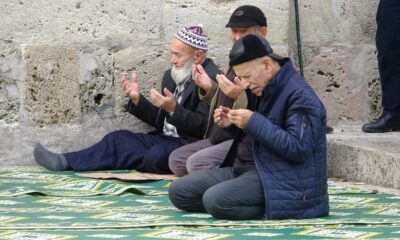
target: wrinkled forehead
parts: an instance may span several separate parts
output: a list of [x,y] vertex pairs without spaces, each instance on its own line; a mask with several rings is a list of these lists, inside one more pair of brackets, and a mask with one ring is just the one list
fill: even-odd
[[183,42],[175,37],[173,37],[170,42],[170,48],[171,52],[176,53],[192,55],[194,53],[195,49],[189,45]]
[[236,75],[240,77],[244,75],[249,75],[255,71],[258,63],[257,60],[258,59],[254,59],[237,65],[234,65],[233,68],[234,70]]

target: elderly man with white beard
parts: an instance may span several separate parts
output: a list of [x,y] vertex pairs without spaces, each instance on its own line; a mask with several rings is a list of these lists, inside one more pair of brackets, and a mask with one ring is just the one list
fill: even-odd
[[171,59],[172,68],[165,72],[161,84],[161,93],[152,88],[149,94],[150,100],[146,99],[140,92],[140,84],[134,72],[129,80],[125,75],[121,80],[121,87],[130,100],[126,105],[126,110],[142,121],[154,127],[154,130],[148,133],[136,133],[126,130],[115,131],[108,134],[99,142],[90,147],[79,151],[60,154],[49,151],[39,143],[34,147],[34,158],[38,164],[51,171],[64,171],[68,170],[79,171],[112,170],[127,170],[135,169],[143,172],[160,173],[171,173],[168,164],[168,157],[171,152],[182,145],[196,141],[203,138],[208,122],[209,107],[207,103],[199,99],[198,90],[191,76],[193,64],[201,64],[207,73],[215,81],[216,75],[221,73],[211,59],[207,58],[208,43],[202,26],[185,27],[175,34],[170,43]]

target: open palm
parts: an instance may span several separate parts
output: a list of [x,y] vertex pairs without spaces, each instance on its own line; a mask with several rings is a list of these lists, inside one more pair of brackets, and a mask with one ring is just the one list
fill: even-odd
[[121,80],[121,82],[122,88],[125,94],[131,99],[133,103],[137,104],[139,100],[140,94],[140,88],[139,83],[137,79],[136,73],[133,72],[131,76],[131,80],[127,79],[126,75],[123,76]]
[[198,65],[193,65],[192,70],[192,77],[196,85],[203,89],[204,91],[208,92],[211,88],[212,84],[211,81],[212,81],[203,68],[200,64],[196,64]]

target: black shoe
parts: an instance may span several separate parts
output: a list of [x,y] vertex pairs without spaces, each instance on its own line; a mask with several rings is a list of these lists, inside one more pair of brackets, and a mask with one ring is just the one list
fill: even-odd
[[381,133],[393,131],[400,131],[400,117],[395,117],[388,113],[383,113],[378,119],[371,123],[366,124],[362,126],[362,131],[369,133]]
[[64,156],[64,155],[51,152],[47,150],[39,143],[34,147],[34,149],[33,153],[36,162],[43,167],[51,171],[63,171],[70,170],[70,169]]

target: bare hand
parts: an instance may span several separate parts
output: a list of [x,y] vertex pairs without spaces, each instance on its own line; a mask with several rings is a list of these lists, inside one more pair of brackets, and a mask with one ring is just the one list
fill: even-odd
[[230,110],[228,114],[229,121],[234,124],[238,127],[242,129],[245,128],[249,120],[253,113],[253,112],[247,109],[239,109],[235,110]]
[[218,74],[216,77],[217,81],[222,92],[228,96],[233,99],[237,99],[240,94],[244,89],[242,85],[238,85],[229,80],[227,77],[221,74]]
[[203,68],[202,65],[198,64],[194,64],[192,68],[192,77],[196,85],[198,86],[206,92],[207,92],[211,89],[212,83],[212,81]]
[[215,124],[216,124],[220,127],[225,128],[232,124],[228,117],[228,114],[230,110],[231,109],[221,106],[220,107],[215,109],[214,111],[214,115],[213,116]]
[[152,102],[155,106],[168,112],[174,112],[176,107],[176,103],[174,95],[166,88],[164,88],[164,92],[165,96],[161,94],[154,89],[151,89],[150,93],[149,95]]
[[246,82],[242,80],[237,76],[235,76],[234,81],[235,84],[243,90],[249,87],[250,83]]
[[131,100],[135,105],[137,105],[139,101],[140,95],[140,90],[139,83],[137,79],[136,73],[132,72],[131,78],[129,81],[124,73],[123,77],[120,81],[120,83],[124,92]]

